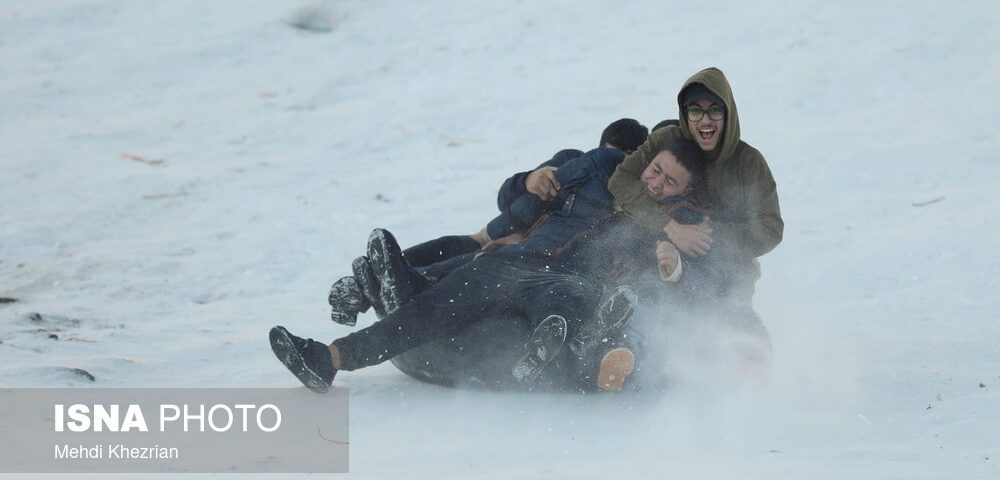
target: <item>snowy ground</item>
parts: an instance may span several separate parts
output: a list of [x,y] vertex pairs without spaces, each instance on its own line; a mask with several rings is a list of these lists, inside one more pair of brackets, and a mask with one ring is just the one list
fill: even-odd
[[[694,364],[681,388],[661,397],[526,395],[454,391],[417,383],[387,365],[342,376],[351,391],[351,478],[999,478],[1000,465],[1000,268],[997,188],[1000,111],[1000,34],[994,25],[1000,9],[994,2],[721,2],[695,8],[655,1],[444,2],[111,1],[9,0],[0,6],[0,295],[20,300],[0,307],[0,386],[291,386],[296,382],[268,352],[266,330],[276,323],[329,340],[350,331],[329,322],[325,294],[376,225],[391,229],[407,245],[446,233],[472,233],[493,215],[495,188],[511,172],[528,169],[563,147],[588,148],[609,121],[628,115],[650,125],[676,114],[676,90],[689,75],[706,66],[720,66],[733,83],[745,139],[765,153],[778,184],[786,227],[784,242],[764,259],[756,306],[772,332],[777,354],[770,384],[746,384]],[[329,33],[308,32],[288,26],[307,5],[325,12]],[[94,383],[67,369],[93,373]]]

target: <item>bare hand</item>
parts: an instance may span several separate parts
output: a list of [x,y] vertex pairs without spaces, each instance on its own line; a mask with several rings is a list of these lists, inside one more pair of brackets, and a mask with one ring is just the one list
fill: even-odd
[[485,244],[482,248],[483,251],[489,250],[499,246],[519,243],[521,241],[525,238],[525,235],[518,233],[515,233],[502,237],[498,239],[492,240]]
[[555,199],[560,188],[559,182],[556,178],[555,174],[557,167],[542,167],[530,173],[525,180],[525,185],[528,192],[537,196],[544,201],[549,201]]
[[663,278],[668,278],[673,274],[678,264],[678,256],[677,249],[670,242],[662,241],[658,241],[656,247],[656,254],[660,272]]
[[710,219],[706,216],[702,222],[696,225],[682,225],[673,220],[669,221],[663,230],[674,245],[684,254],[694,257],[706,255],[710,249],[713,242],[711,223]]

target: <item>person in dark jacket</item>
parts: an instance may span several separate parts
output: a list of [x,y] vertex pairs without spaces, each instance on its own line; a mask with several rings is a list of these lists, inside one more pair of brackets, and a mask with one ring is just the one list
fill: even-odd
[[[492,230],[488,227],[473,235],[456,235],[444,236],[406,249],[403,253],[409,265],[420,268],[433,282],[437,276],[467,262],[473,254],[484,248],[491,248],[520,238],[524,231],[511,230],[502,233],[496,225]],[[368,258],[362,255],[352,262],[352,275],[341,278],[332,285],[327,299],[331,307],[331,317],[334,322],[350,326],[356,325],[358,314],[374,308],[379,319],[388,313],[381,294],[381,289],[372,274]],[[523,197],[533,197],[542,201],[553,202],[560,187],[556,172],[561,166],[585,153],[579,150],[567,149],[561,151],[532,171],[514,174],[503,183],[498,194],[498,208],[502,215],[509,214],[513,205]],[[624,118],[611,123],[603,130],[598,147],[614,149],[629,154],[647,139],[648,129],[634,119]],[[522,226],[526,230],[534,220],[526,226]]]
[[[279,360],[309,388],[318,392],[326,392],[338,370],[353,370],[377,364],[424,343],[454,334],[471,323],[501,311],[507,311],[538,323],[539,328],[559,323],[553,330],[565,340],[579,323],[593,316],[603,282],[594,277],[615,269],[615,264],[645,257],[649,268],[632,268],[633,272],[655,270],[663,282],[677,282],[685,267],[689,278],[698,270],[681,265],[679,253],[666,241],[655,243],[649,239],[636,245],[645,252],[641,257],[632,253],[632,246],[614,248],[618,231],[612,230],[597,242],[577,241],[561,251],[545,242],[538,246],[507,248],[485,253],[452,272],[408,301],[402,301],[396,310],[374,325],[332,342],[329,346],[293,335],[280,325],[271,329],[270,336],[272,348]],[[662,165],[666,170],[646,176],[648,194],[662,200],[688,192],[693,172],[679,163],[677,146],[686,142],[682,140],[663,146],[664,150],[654,158],[653,170]],[[595,205],[610,204],[612,198],[603,185],[602,168],[589,169],[592,178],[575,189],[576,194],[603,198],[574,198],[571,204]],[[542,353],[542,365],[531,365],[524,379],[530,382],[554,356]],[[377,265],[398,265],[399,259],[381,252],[371,259]],[[556,237],[564,232],[556,216],[538,228],[549,228]],[[611,152],[591,151],[591,162],[596,164],[595,158]],[[605,215],[591,222],[591,230]],[[608,255],[619,249],[625,252],[621,255]],[[697,164],[698,160],[688,158],[687,164]],[[561,322],[552,322],[552,317],[561,317]],[[577,325],[567,325],[567,317]],[[593,184],[605,189],[588,188]]]

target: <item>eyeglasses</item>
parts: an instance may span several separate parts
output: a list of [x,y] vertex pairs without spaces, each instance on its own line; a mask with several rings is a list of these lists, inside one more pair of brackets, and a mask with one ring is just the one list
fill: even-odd
[[707,110],[697,106],[691,106],[687,107],[686,112],[687,119],[691,122],[696,122],[701,120],[707,112],[709,119],[718,121],[724,119],[726,111],[726,107],[718,104],[712,104]]

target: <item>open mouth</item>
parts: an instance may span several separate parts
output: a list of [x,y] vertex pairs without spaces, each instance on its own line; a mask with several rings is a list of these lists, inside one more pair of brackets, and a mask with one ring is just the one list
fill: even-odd
[[712,127],[702,128],[698,129],[699,135],[703,141],[709,141],[714,138],[714,136],[716,133],[716,128]]
[[653,197],[655,198],[659,198],[660,196],[660,192],[655,190],[648,186],[646,188],[648,193]]

